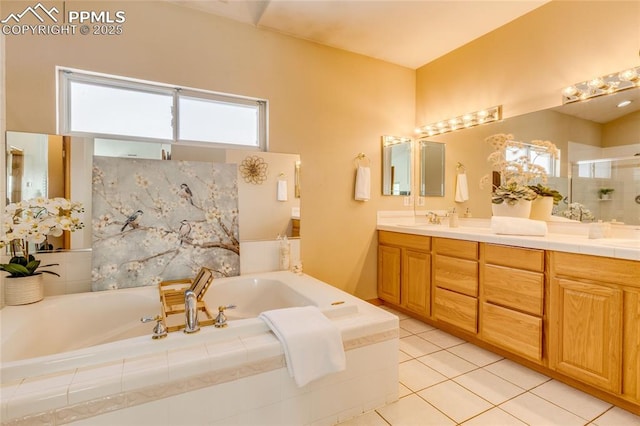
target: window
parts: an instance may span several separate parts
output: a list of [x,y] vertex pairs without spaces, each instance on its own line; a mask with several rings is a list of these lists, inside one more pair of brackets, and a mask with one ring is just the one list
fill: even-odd
[[524,156],[528,158],[531,164],[539,165],[546,170],[548,176],[552,177],[559,176],[560,169],[559,162],[560,153],[558,153],[558,158],[554,159],[551,154],[542,147],[526,144],[520,148],[509,147],[506,151],[506,160],[511,161]]
[[91,74],[59,68],[59,132],[65,135],[102,137],[182,143],[201,143],[267,150],[266,101],[262,100],[200,90],[175,88],[158,83],[142,82],[116,77]]

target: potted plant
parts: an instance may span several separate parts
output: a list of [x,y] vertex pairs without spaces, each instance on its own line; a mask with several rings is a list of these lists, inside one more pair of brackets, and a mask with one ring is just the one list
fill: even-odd
[[609,200],[611,196],[611,195],[614,191],[614,188],[603,187],[598,190],[600,198],[600,199],[605,200]]
[[529,188],[536,193],[537,197],[533,200],[530,217],[533,219],[544,220],[549,220],[553,210],[553,206],[558,204],[564,197],[556,190],[538,183],[535,185],[529,185]]
[[83,223],[73,215],[84,211],[81,204],[61,198],[46,199],[42,198],[36,198],[6,205],[0,236],[0,248],[9,247],[11,254],[10,263],[0,264],[0,270],[9,274],[5,283],[5,304],[10,305],[18,305],[36,302],[43,299],[42,272],[59,276],[56,272],[39,268],[55,266],[58,264],[40,265],[41,261],[36,259],[29,251],[29,244],[42,244],[48,235],[59,236],[65,231],[73,231],[83,228]]
[[[538,197],[537,192],[530,187],[534,184],[547,181],[547,170],[535,162],[535,158],[532,158],[528,155],[518,155],[523,148],[533,146],[536,152],[544,152],[550,154],[555,159],[558,154],[557,148],[551,141],[536,140],[526,143],[515,140],[512,134],[495,134],[484,140],[493,147],[493,152],[486,158],[492,164],[492,171],[500,173],[500,184],[494,185],[491,198],[493,215],[505,216],[529,217],[531,209],[531,201]],[[481,187],[491,181],[491,175],[487,174],[481,180]]]

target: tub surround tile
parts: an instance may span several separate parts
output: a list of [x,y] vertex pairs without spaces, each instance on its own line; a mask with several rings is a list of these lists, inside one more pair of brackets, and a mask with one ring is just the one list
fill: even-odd
[[212,365],[205,344],[186,348],[181,348],[169,350],[167,356],[168,362],[169,380],[175,380],[189,377],[209,372]]
[[206,349],[211,363],[211,370],[221,369],[240,365],[247,362],[247,350],[245,345],[240,338],[231,339],[233,340],[205,344]]
[[85,419],[91,419],[86,424],[93,425],[103,424],[107,425],[122,424],[122,423],[114,420],[120,415],[120,410],[126,406],[125,394],[121,394],[112,395],[92,400],[71,405],[55,411],[56,424],[64,424]]
[[123,391],[129,391],[145,387],[151,385],[160,385],[169,381],[169,372],[167,356],[167,352],[163,352],[157,355],[140,357],[129,359],[125,359],[123,371],[123,380],[122,387]]
[[122,376],[114,376],[112,377],[104,377],[97,379],[94,381],[85,381],[73,383],[68,387],[68,404],[74,404],[97,399],[121,393],[122,391]]
[[55,388],[48,387],[38,391],[34,391],[27,393],[16,393],[8,402],[7,413],[9,418],[18,418],[24,416],[33,415],[46,412],[68,404],[67,389],[68,385]]

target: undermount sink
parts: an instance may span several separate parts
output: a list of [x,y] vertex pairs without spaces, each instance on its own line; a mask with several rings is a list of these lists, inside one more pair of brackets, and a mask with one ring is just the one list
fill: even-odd
[[635,248],[640,249],[640,240],[618,239],[604,239],[600,242],[605,245],[624,248]]

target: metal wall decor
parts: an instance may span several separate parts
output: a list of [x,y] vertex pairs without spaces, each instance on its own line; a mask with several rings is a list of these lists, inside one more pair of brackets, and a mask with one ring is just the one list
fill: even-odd
[[256,156],[247,156],[242,162],[239,167],[242,176],[245,182],[258,185],[263,183],[267,178],[267,173],[268,165],[263,158]]

